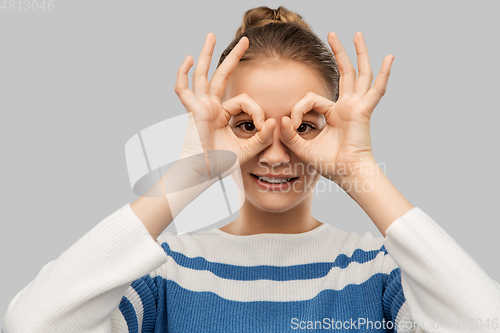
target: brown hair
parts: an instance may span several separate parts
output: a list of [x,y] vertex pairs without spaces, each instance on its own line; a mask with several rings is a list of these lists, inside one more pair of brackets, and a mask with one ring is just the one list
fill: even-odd
[[221,65],[224,60],[241,38],[245,35],[249,40],[249,47],[240,60],[240,62],[256,61],[262,59],[275,61],[288,60],[294,60],[308,65],[320,75],[330,92],[332,101],[337,101],[338,96],[339,73],[336,61],[332,52],[325,44],[311,29],[301,16],[281,6],[275,9],[264,6],[246,10],[243,16],[243,21],[233,40],[221,55],[217,67]]

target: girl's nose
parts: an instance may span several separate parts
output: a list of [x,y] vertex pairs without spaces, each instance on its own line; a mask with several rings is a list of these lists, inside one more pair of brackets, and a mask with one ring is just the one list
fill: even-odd
[[277,124],[274,130],[273,137],[273,142],[259,154],[259,162],[266,163],[272,166],[277,166],[277,165],[290,163],[290,155],[288,147],[283,144],[280,140],[280,120]]

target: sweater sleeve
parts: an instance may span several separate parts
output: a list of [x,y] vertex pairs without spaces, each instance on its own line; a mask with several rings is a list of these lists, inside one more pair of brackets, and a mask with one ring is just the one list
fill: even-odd
[[[399,314],[406,321],[415,323],[416,332],[500,332],[500,285],[486,274],[476,262],[453,240],[451,236],[420,208],[415,207],[396,220],[388,227],[384,241],[384,246],[392,259],[396,262],[401,271],[400,284],[404,295],[398,299],[405,299],[405,303]],[[392,281],[394,291],[399,283],[397,278]]]
[[[56,259],[46,264],[32,281],[12,299],[3,318],[2,327],[4,333],[87,332],[91,333],[128,332],[127,326],[119,326],[124,316],[131,321],[131,315],[121,315],[120,310],[127,314],[127,303],[138,302],[130,295],[134,289],[144,295],[149,292],[153,298],[154,288],[151,278],[148,274],[167,262],[167,256],[160,244],[152,238],[143,224],[133,212],[128,203],[105,218]],[[134,313],[138,317],[143,318],[143,313]],[[124,297],[127,292],[130,298]]]

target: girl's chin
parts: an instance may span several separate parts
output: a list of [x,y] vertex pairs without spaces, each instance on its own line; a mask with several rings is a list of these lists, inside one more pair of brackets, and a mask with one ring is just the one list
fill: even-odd
[[258,198],[252,198],[255,200],[251,200],[254,206],[263,211],[271,213],[281,213],[289,210],[295,206],[295,200],[290,200],[290,198],[280,198],[276,196],[272,198],[260,195],[259,194]]
[[269,213],[278,214],[283,213],[289,210],[290,210],[290,208],[289,206],[281,207],[275,207],[263,206],[259,206],[259,209],[265,212]]

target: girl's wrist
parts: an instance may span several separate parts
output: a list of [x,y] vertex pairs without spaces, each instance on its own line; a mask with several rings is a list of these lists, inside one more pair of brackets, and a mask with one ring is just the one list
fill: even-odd
[[367,162],[359,165],[356,172],[345,177],[341,178],[339,186],[362,208],[385,238],[385,231],[392,222],[414,207],[395,187],[385,174],[380,166],[374,161]]
[[371,178],[385,173],[383,171],[375,160],[371,157],[360,162],[354,163],[350,163],[346,165],[338,165],[335,174],[330,179],[336,183],[347,193],[354,191],[357,192],[363,191],[363,187],[366,190]]

